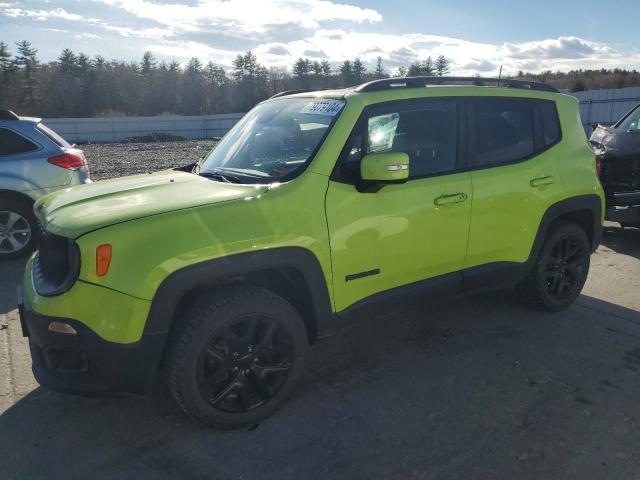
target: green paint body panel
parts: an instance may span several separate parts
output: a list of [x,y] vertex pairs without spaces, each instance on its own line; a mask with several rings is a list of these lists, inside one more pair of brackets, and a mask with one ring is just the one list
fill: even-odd
[[27,264],[23,281],[23,293],[25,301],[39,314],[54,317],[71,318],[80,321],[97,333],[104,339],[116,343],[133,343],[139,341],[149,312],[151,302],[124,294],[120,292],[78,280],[69,291],[62,295],[54,297],[43,297],[38,295],[35,290],[32,277],[32,258]]
[[[152,299],[161,283],[173,272],[206,261],[240,253],[290,246],[306,248],[314,254],[323,270],[334,312],[338,312],[371,295],[417,281],[493,262],[524,262],[528,258],[543,215],[551,205],[566,198],[588,194],[604,195],[595,171],[595,160],[581,127],[576,99],[548,92],[486,87],[439,86],[360,93],[350,90],[296,95],[302,97],[324,96],[334,98],[344,96],[347,104],[304,173],[287,183],[267,185],[247,185],[223,183],[181,171],[166,171],[74,187],[46,196],[36,203],[35,211],[44,227],[52,233],[75,239],[82,257],[79,279],[68,292],[54,297],[41,297],[35,292],[28,263],[24,281],[25,297],[34,310],[44,315],[73,318],[87,325],[102,338],[119,343],[136,343],[143,333]],[[562,140],[552,148],[522,163],[410,180],[402,184],[387,185],[376,193],[359,193],[354,186],[330,179],[336,162],[358,118],[368,105],[395,100],[434,97],[471,97],[498,96],[548,99],[556,102],[563,133]],[[113,255],[108,274],[99,278],[95,271],[95,247],[107,243],[112,245]],[[378,269],[379,273],[348,282],[346,276]],[[552,177],[553,183],[532,187],[532,178]]]
[[405,153],[383,153],[379,154],[369,154],[364,157],[361,162],[361,178],[364,180],[387,181],[398,181],[406,180],[409,175],[409,156]]

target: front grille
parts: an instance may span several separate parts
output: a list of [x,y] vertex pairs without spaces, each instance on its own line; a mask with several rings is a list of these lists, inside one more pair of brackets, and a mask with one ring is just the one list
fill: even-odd
[[41,236],[39,248],[33,263],[34,284],[37,292],[43,296],[52,296],[60,294],[70,289],[78,276],[80,264],[80,257],[78,247],[72,239],[56,235],[45,231]]

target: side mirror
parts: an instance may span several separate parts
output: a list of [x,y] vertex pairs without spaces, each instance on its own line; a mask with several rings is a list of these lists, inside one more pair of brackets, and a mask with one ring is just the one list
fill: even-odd
[[385,153],[373,153],[365,155],[362,159],[360,167],[361,179],[361,184],[358,188],[359,191],[370,192],[379,190],[385,184],[394,184],[406,182],[409,176],[409,157],[406,153],[398,152],[389,152]]

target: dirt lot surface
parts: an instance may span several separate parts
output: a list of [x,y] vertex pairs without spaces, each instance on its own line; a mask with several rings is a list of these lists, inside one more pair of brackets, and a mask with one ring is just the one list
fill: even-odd
[[137,478],[239,479],[384,478],[421,479],[551,479],[639,479],[640,471],[640,230],[623,230],[610,226],[597,253],[592,258],[592,269],[583,295],[567,311],[551,314],[525,309],[509,291],[377,312],[344,326],[340,335],[314,346],[304,383],[280,412],[251,430],[230,432],[213,431],[190,422],[168,397],[161,381],[151,396],[142,398],[92,399],[53,393],[37,386],[31,374],[26,340],[21,337],[15,302],[15,285],[20,281],[24,261],[1,264],[0,270],[0,479]]
[[212,149],[217,142],[213,140],[195,140],[189,141],[142,143],[104,144],[80,145],[87,158],[92,178],[98,180],[126,175],[148,172],[185,165],[195,162]]

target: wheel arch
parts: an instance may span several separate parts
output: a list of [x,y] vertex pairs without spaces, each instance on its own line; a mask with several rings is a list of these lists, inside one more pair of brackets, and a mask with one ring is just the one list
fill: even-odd
[[17,201],[22,203],[28,206],[33,206],[35,200],[31,197],[23,193],[17,191],[6,189],[0,189],[0,200],[4,200],[8,199]]
[[145,334],[165,334],[169,333],[177,313],[181,307],[188,303],[193,296],[230,284],[246,282],[269,289],[288,300],[299,311],[305,322],[310,343],[314,342],[318,339],[335,334],[337,330],[337,320],[334,314],[327,284],[322,268],[316,256],[310,251],[301,247],[283,247],[253,252],[248,252],[202,262],[173,272],[161,284],[154,295],[144,331]]
[[562,200],[550,206],[543,216],[532,248],[528,263],[532,265],[536,262],[545,237],[551,227],[559,222],[570,222],[578,225],[585,230],[591,245],[592,251],[595,251],[600,243],[602,235],[602,201],[600,197],[595,195],[582,195]]

